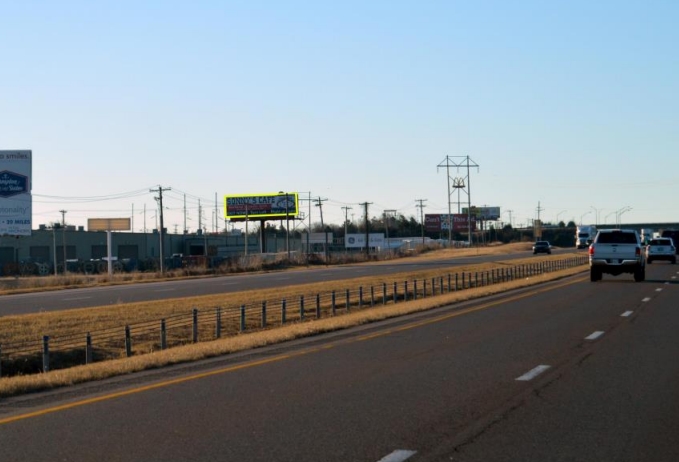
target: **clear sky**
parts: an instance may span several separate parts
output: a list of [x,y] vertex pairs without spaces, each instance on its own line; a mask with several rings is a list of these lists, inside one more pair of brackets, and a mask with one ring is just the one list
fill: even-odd
[[[361,203],[368,202],[370,217],[389,209],[419,219],[418,199],[426,199],[424,213],[448,213],[447,170],[437,167],[448,158],[455,162],[473,161],[468,182],[472,205],[500,206],[503,220],[519,226],[540,215],[543,220],[614,223],[619,210],[621,222],[677,222],[679,189],[679,1],[352,1],[30,1],[0,0],[0,148],[33,150],[33,225],[61,220],[64,209],[67,224],[86,225],[87,218],[132,216],[135,230],[155,227],[157,206],[150,189],[172,188],[164,193],[165,223],[171,233],[184,227],[184,202],[189,230],[198,228],[200,199],[203,226],[210,230],[215,226],[215,196],[222,219],[223,195],[285,191],[323,199],[324,222],[342,224],[346,207],[350,218],[362,219]],[[320,222],[319,207],[311,207],[312,222]],[[451,169],[452,177],[466,176],[466,170]],[[457,193],[449,197],[456,212]]]

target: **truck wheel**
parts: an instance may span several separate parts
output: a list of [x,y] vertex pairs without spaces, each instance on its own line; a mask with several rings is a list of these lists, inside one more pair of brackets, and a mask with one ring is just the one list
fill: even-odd
[[676,257],[673,257],[671,262],[672,264],[676,264]]
[[652,264],[652,260],[651,258],[647,258],[647,262],[648,264]]
[[635,269],[634,274],[634,280],[637,282],[643,282],[645,279],[645,268],[641,267],[643,268],[639,268]]
[[602,276],[602,274],[600,270],[593,268],[591,268],[590,271],[590,280],[591,282],[595,282],[601,280]]

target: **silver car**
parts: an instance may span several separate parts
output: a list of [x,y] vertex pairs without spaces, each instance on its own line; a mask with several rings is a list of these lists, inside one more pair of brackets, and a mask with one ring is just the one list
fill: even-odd
[[672,239],[670,238],[656,238],[650,240],[648,245],[646,247],[646,260],[649,265],[656,260],[662,260],[669,261],[673,264],[676,264],[676,248]]

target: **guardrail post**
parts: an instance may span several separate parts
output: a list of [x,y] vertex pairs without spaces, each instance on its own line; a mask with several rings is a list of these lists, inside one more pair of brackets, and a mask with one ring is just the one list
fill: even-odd
[[395,304],[397,303],[398,295],[398,289],[397,282],[394,282],[393,285],[393,303]]
[[88,364],[92,363],[92,340],[90,332],[87,332],[86,337],[85,358],[85,363]]
[[360,310],[363,306],[363,287],[361,286],[359,286],[359,308]]
[[479,272],[475,272],[475,282],[474,287],[478,287],[479,286],[478,273]]
[[0,379],[2,376],[2,346],[0,343]]
[[132,354],[131,332],[131,331],[129,325],[125,325],[125,342],[126,356],[131,358]]
[[264,329],[267,325],[267,302],[263,300],[261,308],[261,325]]
[[387,301],[387,287],[386,283],[383,283],[383,295],[382,297],[383,305],[386,305]]
[[192,339],[193,343],[197,343],[198,341],[198,309],[194,308],[192,311]]
[[287,303],[285,299],[283,299],[281,303],[281,323],[284,324],[286,323],[286,319]]
[[408,280],[404,281],[404,301],[408,301]]
[[43,335],[43,350],[42,354],[43,364],[43,372],[45,373],[49,372],[50,367],[49,348],[49,336],[45,335],[44,337]]
[[345,296],[345,303],[346,311],[349,312],[350,310],[350,290],[348,289],[346,289]]
[[427,280],[425,279],[423,279],[423,298],[426,298],[427,296]]
[[371,299],[370,304],[371,307],[374,307],[375,303],[375,297],[374,290],[374,286],[371,285],[370,288],[370,295]]
[[413,300],[417,300],[418,294],[418,290],[417,279],[414,279],[414,287]]
[[436,294],[436,278],[434,277],[433,276],[431,280],[432,292],[432,296],[435,296]]
[[221,324],[222,311],[221,307],[217,307],[216,309],[216,313],[215,336],[217,338],[221,338],[221,334],[222,322]]
[[444,291],[443,293],[443,279],[442,275],[439,279],[439,291],[440,295],[443,295]]
[[302,294],[300,297],[300,319],[302,322],[305,318],[304,300],[304,296]]
[[457,291],[459,286],[459,280],[458,282],[459,275],[457,272],[455,275],[455,284],[454,288],[456,292]]
[[321,318],[321,309],[320,298],[320,294],[316,294],[316,318],[319,319]]
[[334,290],[331,293],[331,311],[333,316],[335,316],[336,312],[336,294]]
[[447,275],[447,292],[450,293],[451,291],[451,275],[449,272]]
[[161,350],[165,350],[167,348],[166,335],[166,323],[165,319],[161,319],[160,346]]

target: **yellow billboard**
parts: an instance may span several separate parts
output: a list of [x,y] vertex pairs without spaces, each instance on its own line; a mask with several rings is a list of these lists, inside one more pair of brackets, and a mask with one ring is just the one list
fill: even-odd
[[295,217],[299,214],[298,197],[298,193],[294,192],[281,192],[277,193],[248,194],[224,196],[225,212],[225,218],[235,220],[254,219],[284,219],[287,217]]
[[88,218],[88,231],[126,231],[131,229],[131,218]]

